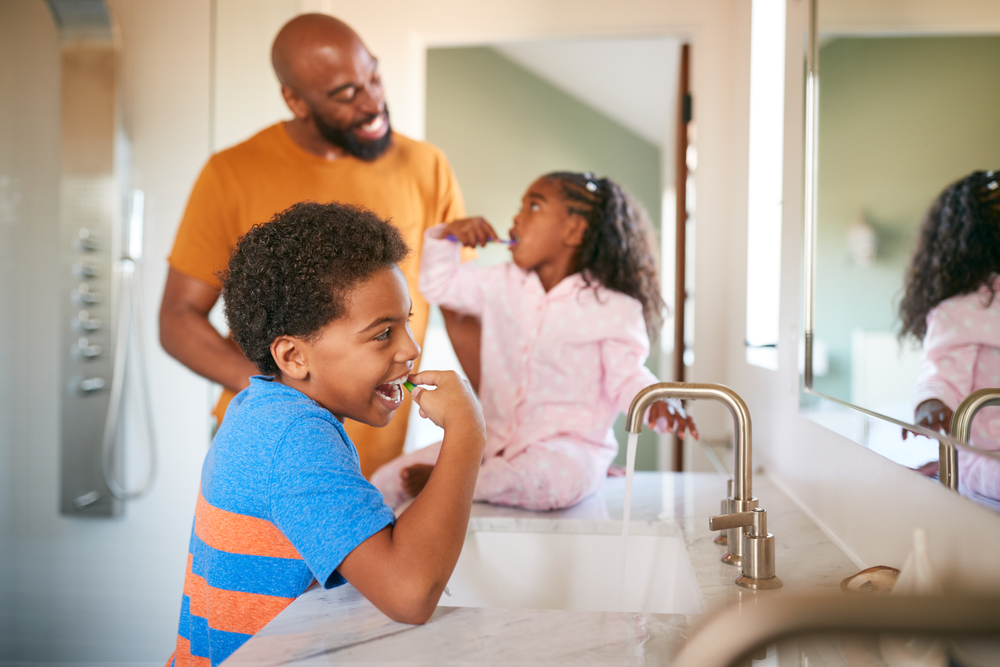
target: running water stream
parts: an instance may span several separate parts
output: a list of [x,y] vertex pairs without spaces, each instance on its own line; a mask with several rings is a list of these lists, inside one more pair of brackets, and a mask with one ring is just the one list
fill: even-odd
[[630,517],[632,484],[633,480],[636,450],[638,437],[638,433],[629,433],[627,441],[625,487],[623,513],[622,536],[620,551],[619,574],[619,584],[618,588],[619,598],[619,611],[625,611],[624,604],[626,565],[628,549],[628,538]]

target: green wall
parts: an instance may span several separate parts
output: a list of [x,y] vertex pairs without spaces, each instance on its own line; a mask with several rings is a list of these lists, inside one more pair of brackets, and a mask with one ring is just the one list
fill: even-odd
[[[566,94],[491,49],[479,48],[429,49],[427,67],[427,140],[443,149],[456,172],[470,215],[484,215],[504,237],[525,190],[536,177],[554,170],[587,171],[614,179],[644,204],[655,226],[659,227],[661,201],[660,148],[645,141],[612,120]],[[655,469],[656,438],[647,434],[640,442],[636,460],[638,469]],[[505,261],[509,255],[503,247],[491,247],[481,253],[481,261],[489,263]],[[624,460],[623,430],[620,423],[617,429],[622,451],[618,459]],[[655,370],[655,358],[649,365]]]
[[[901,37],[893,38],[843,38],[830,41],[820,49],[820,67],[816,335],[830,347],[830,374],[815,380],[816,389],[850,401],[850,349],[852,328],[898,332],[896,310],[903,291],[903,277],[923,214],[942,188],[974,170],[1000,168],[1000,37]],[[876,261],[869,267],[856,266],[848,259],[846,228],[863,215],[877,232],[879,245]]]

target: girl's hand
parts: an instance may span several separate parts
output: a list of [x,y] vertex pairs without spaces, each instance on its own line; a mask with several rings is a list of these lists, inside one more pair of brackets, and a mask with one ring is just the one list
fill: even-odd
[[436,387],[432,391],[419,386],[413,388],[411,393],[413,400],[419,405],[419,414],[447,431],[449,428],[464,424],[475,424],[485,434],[485,426],[480,405],[468,381],[452,371],[423,371],[408,377],[409,381],[416,385],[426,385]]
[[442,234],[442,238],[449,236],[453,236],[466,247],[484,246],[491,241],[499,240],[498,235],[489,223],[483,217],[474,217],[457,220],[447,224]]
[[[953,414],[952,410],[939,399],[929,399],[919,404],[915,411],[914,420],[917,425],[922,426],[931,430],[947,434],[950,430]],[[903,428],[903,439],[913,432]]]
[[653,403],[649,410],[648,422],[651,429],[661,434],[675,432],[679,438],[684,438],[686,430],[697,440],[699,436],[694,420],[684,411],[679,401],[672,399],[665,401],[657,401]]

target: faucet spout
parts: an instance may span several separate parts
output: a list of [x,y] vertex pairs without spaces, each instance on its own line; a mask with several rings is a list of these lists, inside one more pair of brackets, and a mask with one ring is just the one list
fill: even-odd
[[638,393],[632,402],[627,415],[626,428],[629,433],[641,433],[645,414],[652,403],[669,398],[700,400],[708,399],[718,401],[727,407],[733,418],[735,439],[734,448],[734,481],[732,499],[740,501],[749,501],[753,498],[752,491],[752,459],[751,420],[749,410],[742,398],[734,391],[728,387],[718,384],[674,383],[660,383],[649,386]]
[[752,460],[751,421],[748,407],[737,393],[722,384],[660,383],[649,386],[638,393],[632,402],[627,415],[626,428],[629,433],[640,433],[647,410],[655,401],[667,399],[708,399],[718,401],[727,407],[733,417],[735,430],[734,457],[734,477],[731,496],[725,502],[723,515],[710,517],[709,524],[710,530],[728,530],[726,546],[730,549],[721,559],[728,564],[741,567],[742,573],[736,580],[737,585],[755,590],[779,588],[783,583],[775,576],[774,565],[775,557],[774,536],[767,532],[766,512],[757,506],[757,499],[752,496]]
[[[975,416],[981,408],[991,406],[1000,406],[1000,389],[986,388],[975,391],[968,395],[955,410],[950,429],[950,435],[957,440],[968,443],[970,438],[972,422]],[[957,462],[957,451],[955,447],[942,441],[939,446],[939,480],[950,488],[957,491],[959,486],[959,474]]]

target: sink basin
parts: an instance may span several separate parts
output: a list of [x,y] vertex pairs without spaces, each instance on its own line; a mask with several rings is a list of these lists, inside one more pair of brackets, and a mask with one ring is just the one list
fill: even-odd
[[630,535],[626,570],[624,606],[619,608],[619,571],[621,535],[530,532],[469,531],[462,552],[448,585],[450,594],[443,595],[439,604],[447,606],[523,609],[549,609],[687,614],[704,613],[704,603],[681,536],[675,535]]

